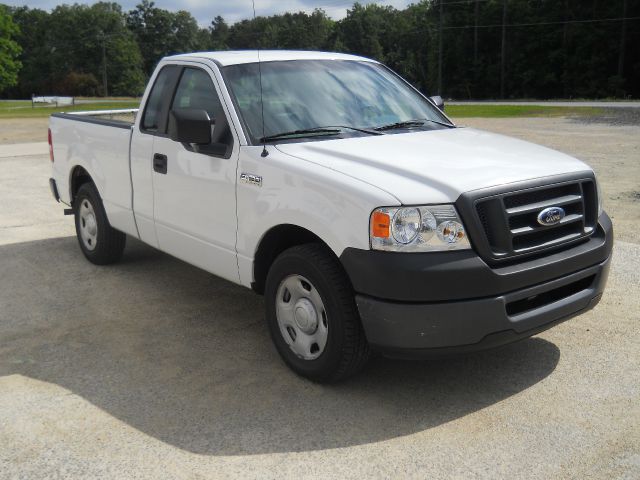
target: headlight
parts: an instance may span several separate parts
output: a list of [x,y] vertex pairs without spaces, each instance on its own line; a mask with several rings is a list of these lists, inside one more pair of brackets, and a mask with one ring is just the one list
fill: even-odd
[[435,205],[431,206],[405,207],[382,207],[373,211],[370,221],[370,234],[371,248],[375,250],[418,252],[450,250],[469,249],[470,245],[463,225],[453,205]]
[[399,243],[405,245],[410,243],[415,240],[421,228],[421,218],[420,211],[416,208],[404,208],[397,211],[392,218],[391,231],[393,238]]

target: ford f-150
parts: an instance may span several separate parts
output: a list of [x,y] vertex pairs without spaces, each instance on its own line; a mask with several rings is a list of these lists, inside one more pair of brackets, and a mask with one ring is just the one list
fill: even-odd
[[[316,381],[337,381],[360,370],[373,350],[398,358],[471,351],[497,346],[533,335],[595,306],[606,284],[613,240],[611,220],[603,210],[595,174],[586,164],[565,154],[516,139],[455,125],[443,112],[440,97],[427,97],[394,72],[375,60],[338,53],[279,51],[229,51],[186,54],[163,58],[152,75],[138,112],[107,112],[116,118],[105,119],[99,111],[51,115],[49,137],[53,173],[50,183],[54,197],[68,206],[66,212],[74,215],[79,246],[86,258],[96,264],[110,264],[121,258],[128,235],[223,278],[264,294],[267,326],[280,356],[296,373]],[[133,123],[116,117],[135,113]]]

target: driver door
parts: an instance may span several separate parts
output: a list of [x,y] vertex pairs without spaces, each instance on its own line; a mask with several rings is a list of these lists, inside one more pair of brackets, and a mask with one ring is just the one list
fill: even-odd
[[[200,153],[190,145],[172,141],[167,135],[155,136],[153,146],[153,174],[154,219],[159,249],[233,282],[239,282],[235,245],[237,224],[236,211],[235,180],[238,157],[238,141],[231,127],[225,138],[228,147],[225,153]],[[216,117],[226,115],[215,78],[210,71],[199,67],[185,66],[182,70],[170,108],[193,108],[207,110],[214,129]]]

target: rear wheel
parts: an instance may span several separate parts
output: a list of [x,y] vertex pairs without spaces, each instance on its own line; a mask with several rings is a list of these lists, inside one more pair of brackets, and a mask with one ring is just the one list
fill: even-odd
[[126,235],[118,230],[113,229],[109,223],[100,197],[94,184],[90,182],[81,185],[74,201],[75,224],[77,236],[80,247],[86,258],[91,262],[98,265],[104,265],[116,262],[122,257],[126,241]]
[[325,247],[319,244],[308,244],[290,248],[278,256],[268,273],[265,292],[267,320],[272,338],[280,355],[288,366],[300,375],[318,382],[335,382],[346,378],[361,370],[369,357],[369,348],[361,324],[350,283],[337,258]]

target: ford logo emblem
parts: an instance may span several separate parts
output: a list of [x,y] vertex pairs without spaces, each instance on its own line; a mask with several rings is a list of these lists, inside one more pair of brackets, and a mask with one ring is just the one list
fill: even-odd
[[540,225],[546,226],[550,226],[558,224],[565,216],[565,212],[563,208],[554,206],[546,208],[538,213],[537,220]]

